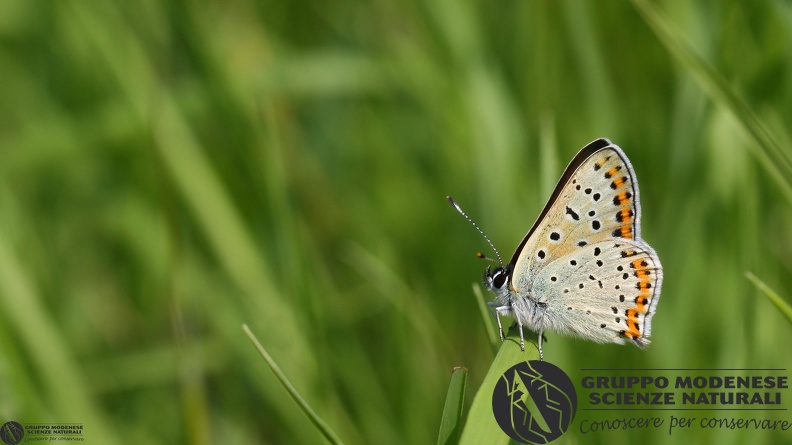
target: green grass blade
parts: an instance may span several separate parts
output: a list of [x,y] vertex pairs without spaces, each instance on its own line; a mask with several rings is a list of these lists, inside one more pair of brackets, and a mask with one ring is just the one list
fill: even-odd
[[[86,379],[76,353],[68,340],[68,336],[61,331],[55,317],[47,311],[46,304],[19,255],[6,238],[6,231],[0,230],[0,303],[3,309],[3,322],[8,324],[10,334],[18,337],[21,346],[28,355],[34,376],[41,381],[42,389],[46,394],[42,400],[47,402],[52,418],[63,418],[67,416],[91,426],[91,436],[100,443],[114,444],[118,442],[112,429],[105,428],[103,416]],[[0,192],[6,202],[10,197],[4,186]],[[7,372],[4,368],[0,374],[5,380]]]
[[792,203],[792,159],[787,151],[783,149],[775,136],[744,100],[736,92],[716,69],[692,49],[691,45],[684,39],[682,35],[655,5],[647,0],[633,0],[633,4],[670,54],[689,70],[698,83],[714,102],[730,111],[743,130],[752,138],[757,147],[750,145],[752,152],[763,167],[775,181],[788,201]]
[[531,341],[525,343],[526,351],[521,351],[519,344],[519,332],[515,326],[509,332],[506,339],[502,344],[485,378],[475,396],[459,444],[466,445],[493,444],[491,445],[508,444],[510,439],[499,427],[494,417],[492,409],[492,394],[499,379],[509,368],[520,362],[539,359],[539,354],[535,343]]
[[457,445],[462,428],[462,418],[465,396],[466,381],[468,370],[463,367],[456,367],[453,371],[451,378],[442,416],[438,441],[438,445]]
[[773,290],[751,272],[746,272],[746,277],[769,299],[772,304],[776,306],[779,310],[787,319],[792,324],[792,306],[782,298]]
[[493,352],[497,351],[500,345],[498,335],[496,335],[497,327],[495,323],[493,314],[488,306],[480,286],[473,284],[473,292],[476,298],[478,305],[489,341],[493,348]]
[[281,370],[280,368],[264,348],[255,336],[246,325],[243,325],[243,329],[270,368],[283,386],[289,393],[298,405],[315,426],[326,438],[331,444],[344,444],[334,431],[323,421],[303,398]]

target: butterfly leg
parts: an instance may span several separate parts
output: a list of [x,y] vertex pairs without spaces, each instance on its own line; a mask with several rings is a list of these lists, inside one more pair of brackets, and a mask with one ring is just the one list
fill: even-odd
[[504,333],[503,331],[501,321],[499,317],[499,315],[496,311],[496,318],[498,326],[500,339],[502,343],[505,339]]
[[540,303],[538,305],[542,311],[542,315],[538,332],[538,350],[541,362],[543,360],[543,352],[542,345],[544,337],[543,330],[544,316],[546,312],[546,304]]
[[498,326],[500,339],[502,343],[505,339],[504,333],[502,327],[501,321],[499,317],[500,311],[506,309],[510,309],[504,306],[498,307],[498,302],[488,302],[487,305],[493,313],[493,314],[496,319]]

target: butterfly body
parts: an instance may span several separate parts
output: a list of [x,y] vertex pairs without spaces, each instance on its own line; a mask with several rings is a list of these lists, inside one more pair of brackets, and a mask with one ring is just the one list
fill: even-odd
[[521,342],[523,326],[539,333],[540,355],[542,334],[546,330],[603,343],[620,343],[631,342],[643,348],[648,345],[652,319],[659,299],[663,275],[661,263],[653,248],[640,238],[640,209],[638,185],[633,168],[623,151],[606,139],[598,139],[584,147],[569,164],[544,209],[507,264],[485,272],[485,284],[495,295],[496,316],[509,315],[514,317],[520,327]]

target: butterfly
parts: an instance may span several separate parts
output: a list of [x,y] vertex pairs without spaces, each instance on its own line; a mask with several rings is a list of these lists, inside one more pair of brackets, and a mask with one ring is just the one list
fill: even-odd
[[660,296],[663,274],[661,263],[654,249],[640,237],[640,208],[638,183],[632,166],[622,149],[603,137],[586,145],[570,162],[537,220],[517,248],[508,264],[504,265],[492,242],[450,196],[446,198],[485,238],[496,253],[499,266],[493,270],[488,266],[484,276],[485,286],[495,294],[496,301],[489,303],[494,310],[502,342],[504,337],[500,316],[513,316],[519,328],[520,346],[524,351],[523,326],[537,333],[539,354],[543,360],[542,343],[544,330],[603,343],[632,343],[643,348],[648,346],[652,320]]

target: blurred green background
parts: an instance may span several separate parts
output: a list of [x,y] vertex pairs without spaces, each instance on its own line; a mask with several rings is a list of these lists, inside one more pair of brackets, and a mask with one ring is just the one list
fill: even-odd
[[[508,257],[540,211],[566,164],[584,144],[606,136],[627,151],[642,187],[643,237],[656,248],[666,271],[650,349],[596,344],[549,334],[544,355],[577,379],[585,367],[789,367],[792,327],[743,275],[750,270],[790,301],[792,282],[792,149],[792,5],[787,1],[643,1],[512,0],[156,1],[0,1],[0,421],[82,423],[89,443],[230,443],[312,444],[324,441],[268,369],[240,328],[246,322],[306,399],[347,444],[435,444],[451,368],[468,367],[468,404],[494,357],[473,292],[486,265],[473,254],[488,249],[483,239],[444,200],[452,194]],[[693,429],[674,436],[644,430],[565,435],[556,443],[783,443],[791,433]],[[787,412],[766,412],[753,417],[792,420]]]

